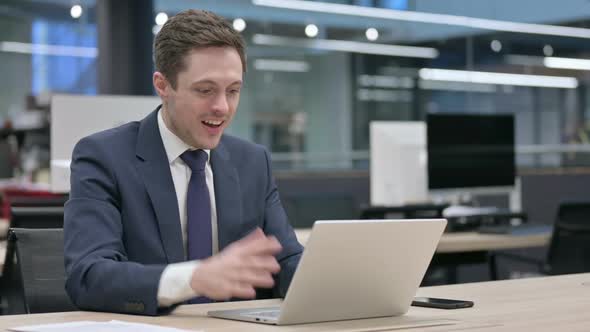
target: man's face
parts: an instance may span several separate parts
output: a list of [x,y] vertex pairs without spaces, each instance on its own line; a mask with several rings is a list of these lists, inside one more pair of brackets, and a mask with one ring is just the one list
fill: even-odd
[[233,47],[208,47],[191,51],[185,58],[185,70],[178,73],[176,90],[172,88],[169,81],[159,72],[154,73],[154,85],[163,102],[163,118],[168,128],[186,143],[196,148],[207,149],[212,149],[217,146],[224,130],[230,123],[238,106],[243,74],[242,62],[238,53]]

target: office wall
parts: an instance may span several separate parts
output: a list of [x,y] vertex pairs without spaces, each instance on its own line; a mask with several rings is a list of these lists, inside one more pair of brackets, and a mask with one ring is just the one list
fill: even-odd
[[[272,144],[272,129],[277,127],[295,125],[296,117],[300,115],[304,117],[301,150],[296,150],[297,145],[291,146],[292,150],[274,152],[301,152],[309,154],[325,153],[330,154],[343,153],[351,149],[351,118],[352,108],[350,54],[331,52],[319,52],[315,54],[292,56],[285,59],[306,62],[309,66],[309,72],[285,72],[256,70],[251,61],[245,77],[245,83],[236,117],[227,132],[247,139],[256,140],[270,148]],[[321,160],[304,165],[309,168],[321,168],[327,165]],[[265,131],[256,135],[257,125],[259,130]],[[350,168],[350,161],[342,167]]]

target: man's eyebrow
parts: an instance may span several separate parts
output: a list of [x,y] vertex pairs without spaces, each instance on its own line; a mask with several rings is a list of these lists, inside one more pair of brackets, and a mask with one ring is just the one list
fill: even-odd
[[[209,79],[206,79],[197,81],[191,83],[191,85],[206,84],[210,84],[217,85],[217,82],[214,81]],[[240,80],[238,80],[231,83],[230,86],[235,85],[237,84],[242,85],[243,82]]]
[[191,85],[204,84],[217,84],[213,81],[208,79],[204,79],[204,80],[195,81],[191,83]]

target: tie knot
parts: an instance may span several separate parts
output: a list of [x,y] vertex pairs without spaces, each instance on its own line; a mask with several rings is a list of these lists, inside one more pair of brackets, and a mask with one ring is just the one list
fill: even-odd
[[180,157],[188,166],[193,172],[204,171],[208,157],[207,153],[203,150],[199,149],[200,150],[188,150],[183,153]]

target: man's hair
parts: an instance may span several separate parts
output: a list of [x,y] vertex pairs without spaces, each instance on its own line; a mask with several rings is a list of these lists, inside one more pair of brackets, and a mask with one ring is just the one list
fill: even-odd
[[191,9],[179,13],[168,20],[162,27],[155,39],[154,46],[154,59],[156,70],[162,73],[170,83],[172,88],[176,89],[178,73],[186,68],[185,58],[192,50],[208,47],[232,47],[237,51],[241,59],[243,71],[246,72],[246,63],[245,44],[243,39],[227,20],[211,12]]

